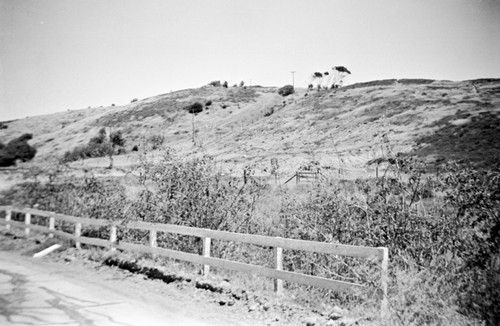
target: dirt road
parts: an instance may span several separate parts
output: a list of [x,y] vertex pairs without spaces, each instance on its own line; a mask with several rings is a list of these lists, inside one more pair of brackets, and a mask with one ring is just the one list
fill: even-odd
[[100,274],[96,272],[59,264],[38,260],[7,251],[0,251],[0,325],[121,325],[125,326],[146,325],[193,325],[197,326],[220,325],[249,325],[254,323],[242,320],[235,316],[216,311],[178,293],[157,294],[139,284],[126,279],[114,279],[107,274]]

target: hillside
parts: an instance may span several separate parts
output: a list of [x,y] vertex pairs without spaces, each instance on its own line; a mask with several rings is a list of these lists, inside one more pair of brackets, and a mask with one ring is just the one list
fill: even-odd
[[[464,163],[471,162],[476,165],[490,165],[500,160],[500,79],[487,79],[457,82],[428,80],[402,80],[377,81],[352,85],[339,89],[318,92],[297,89],[295,94],[285,97],[277,95],[277,87],[224,88],[209,86],[164,94],[144,99],[122,106],[94,108],[26,118],[4,123],[7,128],[0,130],[0,141],[5,142],[26,132],[33,133],[34,137],[30,143],[39,150],[35,162],[43,162],[54,157],[61,157],[66,151],[85,144],[103,127],[108,130],[122,130],[125,137],[127,154],[116,159],[118,165],[125,166],[135,163],[143,152],[152,157],[161,155],[161,150],[170,147],[187,156],[201,152],[212,155],[230,169],[251,165],[258,175],[269,175],[271,158],[277,158],[282,174],[292,173],[301,165],[317,160],[322,167],[354,176],[372,174],[372,167],[365,166],[368,161],[386,155],[388,151],[416,154],[431,163],[453,159]],[[203,104],[212,101],[194,119],[196,142],[192,142],[192,116],[182,108],[197,101]],[[86,166],[104,166],[108,163],[103,159],[89,159]],[[130,152],[134,145],[138,146],[139,152]],[[152,146],[154,137],[158,146]]]

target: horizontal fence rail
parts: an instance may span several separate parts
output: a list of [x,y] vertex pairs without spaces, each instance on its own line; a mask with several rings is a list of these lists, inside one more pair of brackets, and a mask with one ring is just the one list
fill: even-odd
[[[371,247],[336,244],[302,240],[246,234],[166,224],[153,223],[138,221],[127,222],[98,219],[83,218],[28,208],[19,208],[11,206],[0,206],[0,212],[5,211],[5,219],[0,219],[0,225],[4,225],[7,230],[13,227],[25,229],[25,235],[29,236],[31,230],[48,233],[52,236],[58,236],[75,242],[76,246],[80,248],[81,243],[109,248],[113,251],[117,249],[151,254],[203,265],[203,274],[208,275],[210,266],[230,270],[260,275],[274,279],[275,292],[281,293],[284,281],[344,292],[349,292],[355,289],[365,289],[364,285],[347,282],[282,270],[283,249],[298,250],[334,255],[363,258],[380,262],[381,271],[382,315],[387,310],[388,249],[384,247],[375,248]],[[272,268],[210,257],[210,251],[211,239],[246,243],[271,248],[274,252],[274,268]],[[203,245],[202,255],[195,254],[164,248],[157,247],[157,232],[172,233],[198,237],[202,239]],[[117,227],[122,228],[149,231],[149,246],[124,242],[117,242]],[[92,238],[81,236],[82,225],[109,227],[110,232],[109,239]],[[55,229],[55,219],[75,224],[73,234]],[[49,218],[49,227],[31,223],[31,216],[39,216]],[[25,214],[24,222],[12,220],[12,212]]]

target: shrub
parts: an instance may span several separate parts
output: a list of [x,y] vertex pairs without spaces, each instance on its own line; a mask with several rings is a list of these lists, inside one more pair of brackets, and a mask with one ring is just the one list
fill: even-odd
[[151,143],[153,151],[154,150],[160,148],[164,142],[164,136],[160,135],[152,135],[151,137],[150,135],[149,142]]
[[[70,151],[65,152],[61,160],[63,163],[75,161],[81,159],[85,159],[99,157],[110,156],[110,160],[112,159],[112,155],[114,154],[116,146],[123,147],[125,144],[125,140],[121,131],[120,130],[112,132],[107,140],[105,128],[101,128],[99,131],[97,136],[91,138],[89,142],[86,146],[81,146],[77,147]],[[125,149],[121,148],[118,153],[123,153]]]
[[221,87],[221,82],[219,81],[213,81],[208,84],[215,87]]
[[7,145],[0,143],[0,165],[5,167],[15,165],[16,161],[20,160],[24,162],[28,161],[34,158],[36,154],[36,149],[28,144],[28,140],[33,139],[32,134],[26,133],[19,137],[10,141]]
[[117,131],[112,132],[109,137],[110,137],[110,140],[113,147],[118,146],[123,147],[125,144],[125,140],[123,137],[121,130],[117,130]]
[[15,140],[23,142],[26,141],[31,140],[33,138],[32,134],[28,133],[26,133],[22,135]]
[[136,152],[136,151],[140,150],[139,149],[138,145],[134,145],[132,149],[132,151]]
[[264,117],[267,117],[273,114],[274,112],[274,107],[269,107],[271,108],[267,108],[264,112]]
[[202,112],[203,110],[203,106],[201,103],[197,102],[193,103],[184,107],[183,109],[187,111],[192,114],[196,114]]
[[105,128],[101,128],[99,131],[97,136],[90,139],[89,144],[103,144],[106,140],[106,132]]
[[[206,156],[187,161],[167,155],[162,160],[155,164],[145,163],[140,167],[139,181],[141,185],[141,190],[134,202],[130,211],[134,219],[160,223],[168,223],[195,227],[248,233],[255,229],[251,220],[257,198],[261,195],[261,188],[249,174],[246,184],[241,179],[224,176],[223,171],[219,168],[211,157]],[[191,251],[196,251],[198,239],[175,236],[165,233],[158,237],[158,244],[162,243],[170,248]],[[214,256],[228,245],[219,244],[213,246]]]
[[291,85],[285,85],[278,90],[278,94],[283,95],[281,96],[286,96],[290,95],[294,93],[294,87]]
[[223,86],[222,84],[223,88],[228,88],[228,82],[226,81],[224,81]]
[[15,140],[10,142],[7,146],[7,150],[11,153],[15,160],[20,160],[24,162],[28,161],[34,158],[36,154],[36,149],[28,144],[27,141],[23,141]]
[[212,100],[208,100],[205,104],[206,107],[210,106],[212,104]]
[[10,166],[15,165],[15,161],[14,156],[9,153],[9,151],[4,148],[3,148],[1,149],[0,150],[0,167],[6,167]]
[[137,102],[138,100],[139,99],[135,98],[131,100],[131,103]]

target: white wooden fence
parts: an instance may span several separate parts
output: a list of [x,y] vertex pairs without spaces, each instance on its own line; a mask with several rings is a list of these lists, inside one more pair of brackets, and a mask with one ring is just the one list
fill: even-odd
[[[326,254],[374,259],[379,260],[381,267],[381,291],[382,295],[381,308],[382,315],[386,315],[387,307],[388,249],[384,247],[377,248],[327,243],[229,232],[167,224],[151,223],[137,221],[129,222],[124,225],[116,221],[84,218],[27,208],[18,208],[11,206],[0,206],[0,211],[6,211],[5,219],[0,219],[0,224],[4,225],[7,230],[13,227],[24,228],[26,237],[30,235],[30,230],[40,231],[75,241],[76,247],[80,248],[81,243],[109,248],[113,250],[118,249],[152,254],[203,265],[204,274],[208,275],[210,266],[269,277],[274,279],[275,292],[281,293],[283,288],[283,280],[296,283],[344,292],[348,292],[352,289],[363,289],[367,287],[359,284],[335,280],[288,271],[282,269],[283,249],[301,250]],[[274,268],[271,268],[210,257],[210,251],[211,239],[239,242],[272,247],[274,252]],[[172,233],[200,237],[203,243],[202,255],[189,253],[158,247],[156,242],[157,232]],[[149,231],[149,246],[124,242],[117,242],[117,227]],[[109,239],[92,238],[81,236],[82,230],[82,225],[107,226],[111,229]],[[55,219],[74,223],[74,230],[72,234],[55,229]],[[31,223],[31,216],[40,216],[49,218],[49,227]],[[25,214],[24,223],[12,220],[12,212]]]

